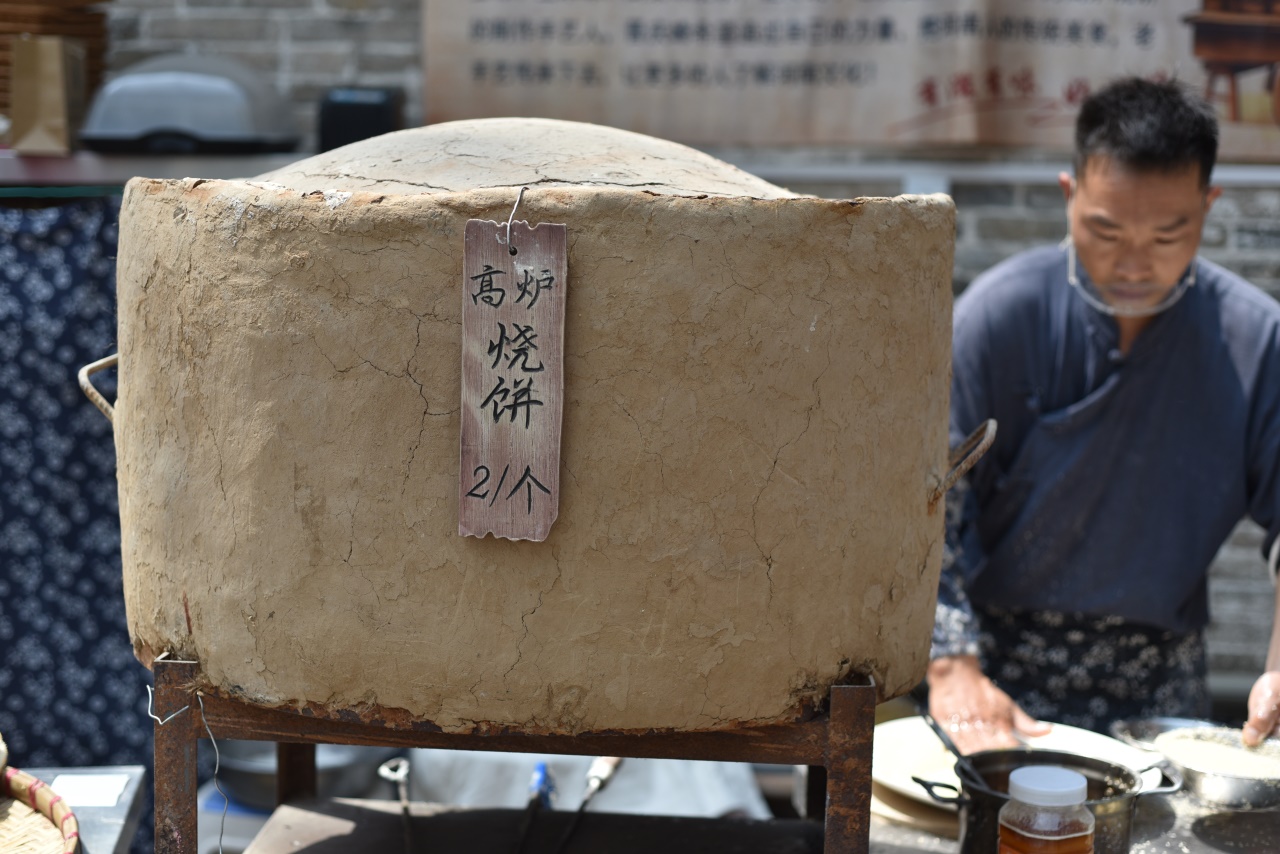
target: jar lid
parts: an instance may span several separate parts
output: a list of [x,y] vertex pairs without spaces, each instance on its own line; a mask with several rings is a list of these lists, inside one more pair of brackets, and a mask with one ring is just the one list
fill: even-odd
[[1028,804],[1042,806],[1070,806],[1084,803],[1087,796],[1087,780],[1082,774],[1060,766],[1034,765],[1020,767],[1012,771],[1009,780],[1009,794],[1014,799]]

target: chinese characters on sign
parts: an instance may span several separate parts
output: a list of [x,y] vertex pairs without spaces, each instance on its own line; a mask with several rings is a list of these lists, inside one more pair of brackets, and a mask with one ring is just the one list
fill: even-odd
[[494,116],[527,115],[606,124],[695,145],[952,144],[1026,145],[1069,152],[1074,115],[1086,94],[1117,75],[1175,76],[1209,92],[1225,121],[1222,156],[1276,160],[1280,153],[1280,89],[1271,85],[1272,68],[1280,59],[1280,2],[1238,2],[1237,11],[1268,8],[1273,19],[1236,14],[1236,21],[1206,0],[698,0],[456,0],[425,3],[426,82],[424,97],[429,122]]
[[459,534],[483,537],[488,534],[515,540],[544,540],[559,511],[559,457],[563,393],[563,336],[567,265],[567,230],[565,225],[512,223],[507,245],[507,225],[473,219],[467,223],[464,240],[461,433],[459,499]]

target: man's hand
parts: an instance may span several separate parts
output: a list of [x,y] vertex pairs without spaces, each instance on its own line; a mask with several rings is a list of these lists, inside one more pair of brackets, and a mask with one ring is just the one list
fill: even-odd
[[1249,716],[1242,733],[1242,739],[1245,745],[1251,747],[1257,746],[1265,738],[1273,733],[1280,719],[1280,671],[1271,670],[1265,673],[1256,681],[1250,693],[1247,707]]
[[929,705],[931,714],[949,734],[962,753],[969,753],[986,749],[1018,746],[1019,742],[1014,733],[1030,736],[1046,735],[1050,729],[1049,725],[1035,720],[1028,715],[982,673],[975,656],[951,656],[936,659],[929,664],[926,677],[930,687]]
[[[1247,706],[1248,718],[1242,732],[1242,741],[1247,746],[1254,747],[1275,731],[1280,717],[1280,583],[1276,587],[1273,625],[1264,672],[1255,683],[1250,693]],[[1275,572],[1276,550],[1280,548],[1280,539],[1272,548],[1272,571]]]

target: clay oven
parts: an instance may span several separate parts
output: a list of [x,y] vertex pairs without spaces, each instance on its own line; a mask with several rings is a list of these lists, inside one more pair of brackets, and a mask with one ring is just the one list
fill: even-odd
[[[119,260],[120,385],[115,417],[128,617],[137,655],[146,663],[164,651],[197,659],[210,684],[259,704],[383,711],[465,732],[497,725],[553,733],[658,729],[703,730],[789,721],[854,671],[872,675],[883,698],[903,693],[924,672],[944,530],[936,490],[946,470],[953,208],[945,196],[837,201],[798,197],[685,147],[607,128],[539,120],[486,120],[404,131],[320,155],[254,181],[130,181],[122,209]],[[518,218],[567,224],[569,244],[560,515],[543,543],[457,536],[462,231],[469,218],[505,220],[520,186],[528,186]]]

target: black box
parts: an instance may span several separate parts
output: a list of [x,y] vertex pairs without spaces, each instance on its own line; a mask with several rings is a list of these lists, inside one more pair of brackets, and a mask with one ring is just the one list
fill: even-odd
[[399,88],[337,87],[326,91],[322,98],[319,109],[317,150],[321,152],[404,128],[403,114],[404,94]]

